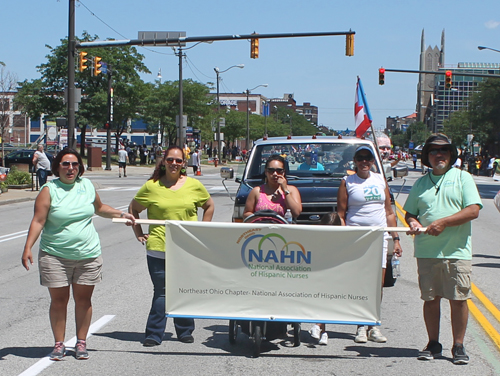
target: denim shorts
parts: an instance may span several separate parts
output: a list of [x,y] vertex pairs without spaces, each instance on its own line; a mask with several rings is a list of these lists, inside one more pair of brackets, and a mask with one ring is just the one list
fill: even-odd
[[73,284],[86,285],[95,285],[102,280],[102,263],[103,265],[102,255],[95,258],[76,260],[67,259],[52,255],[40,250],[38,260],[41,285],[50,288],[57,288],[69,286]]
[[471,298],[471,270],[472,260],[417,258],[419,281],[419,285],[421,293],[421,299],[425,301],[431,301],[438,297],[442,297],[451,300],[466,300]]

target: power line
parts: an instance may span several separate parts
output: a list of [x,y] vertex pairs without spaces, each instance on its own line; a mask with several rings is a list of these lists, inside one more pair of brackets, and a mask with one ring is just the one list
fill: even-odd
[[[85,5],[81,0],[77,0],[79,4],[81,4],[88,12],[111,30],[123,38],[128,39],[125,35],[122,34],[107,23],[98,16]],[[143,46],[139,46],[151,52],[163,55],[167,55],[171,56],[174,54],[170,53],[166,53],[160,52]]]

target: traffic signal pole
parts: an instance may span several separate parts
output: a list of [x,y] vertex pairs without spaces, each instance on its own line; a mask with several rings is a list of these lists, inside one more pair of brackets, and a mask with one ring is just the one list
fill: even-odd
[[108,113],[106,129],[106,143],[107,147],[106,156],[106,165],[105,170],[111,170],[111,130],[113,119],[113,99],[112,78],[112,74],[111,65],[107,65],[108,85]]
[[69,148],[75,149],[75,77],[75,55],[76,51],[75,34],[75,0],[69,0],[69,9],[68,42],[68,87],[67,110],[68,140],[68,144]]
[[450,71],[454,74],[458,76],[470,76],[475,77],[496,78],[500,78],[500,75],[486,74],[473,73],[461,72],[456,72],[455,73],[453,69],[449,69],[442,71],[435,71],[413,70],[391,69],[387,69],[381,68],[382,69],[386,72],[412,73],[425,74],[432,74],[445,75],[446,71]]
[[[345,35],[347,38],[346,54],[353,57],[354,51],[354,31],[349,30],[341,32],[320,32],[298,33],[250,34],[241,34],[210,36],[204,36],[188,37],[184,36],[170,37],[163,37],[164,34],[160,33],[160,36],[150,39],[116,40],[97,41],[87,42],[76,42],[75,48],[86,48],[124,46],[136,45],[147,46],[160,46],[171,47],[178,46],[179,66],[179,89],[180,95],[179,104],[179,132],[178,145],[183,149],[185,140],[183,132],[184,130],[183,112],[182,85],[182,46],[191,42],[208,42],[228,40],[248,40],[253,41],[254,50],[254,58],[258,58],[258,39],[288,38],[327,36],[334,36]],[[69,100],[69,107],[74,101],[73,97],[73,101]],[[70,0],[74,7],[74,0]],[[73,88],[74,86],[74,77],[73,79]]]

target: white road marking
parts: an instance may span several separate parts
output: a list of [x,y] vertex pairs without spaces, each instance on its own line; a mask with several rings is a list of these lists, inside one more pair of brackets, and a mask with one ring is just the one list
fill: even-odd
[[27,235],[28,230],[24,230],[24,231],[17,232],[10,234],[0,236],[0,243],[12,240],[23,237]]
[[[49,354],[40,360],[32,366],[24,371],[18,376],[32,376],[37,375],[52,364],[54,363],[54,361],[50,361]],[[105,315],[98,320],[90,326],[88,336],[87,334],[87,339],[93,335],[93,333],[98,331],[115,317],[115,315]],[[65,342],[66,347],[74,348],[77,339],[76,340],[76,336]]]

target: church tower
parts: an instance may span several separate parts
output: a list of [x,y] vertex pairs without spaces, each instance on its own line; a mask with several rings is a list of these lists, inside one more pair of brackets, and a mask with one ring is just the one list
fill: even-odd
[[[421,41],[421,46],[419,70],[428,71],[437,71],[445,65],[445,33],[443,28],[441,38],[441,43],[440,50],[437,46],[431,47],[432,46],[425,47],[425,35],[424,30],[422,30]],[[425,122],[425,113],[430,110],[430,106],[432,106],[431,100],[435,84],[435,75],[422,73],[419,76],[419,81],[417,87],[417,104],[416,108],[417,114],[417,120],[421,122]]]

